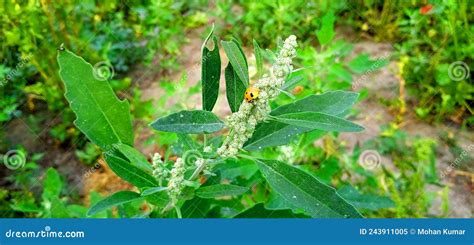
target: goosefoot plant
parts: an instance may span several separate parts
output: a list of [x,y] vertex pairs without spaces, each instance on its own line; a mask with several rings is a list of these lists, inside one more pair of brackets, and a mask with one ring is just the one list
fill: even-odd
[[[131,202],[144,201],[146,206],[143,216],[148,217],[293,217],[361,217],[358,211],[332,188],[299,168],[280,161],[255,157],[258,151],[268,147],[286,145],[300,135],[315,130],[344,132],[359,131],[363,128],[343,118],[357,100],[358,94],[353,92],[335,91],[310,96],[285,105],[275,106],[276,100],[293,69],[292,60],[296,55],[297,43],[295,36],[290,36],[280,44],[275,56],[273,65],[265,75],[262,54],[256,40],[254,46],[257,68],[257,82],[250,83],[247,60],[238,40],[220,41],[229,61],[225,69],[226,97],[232,113],[224,123],[212,111],[218,98],[221,73],[221,61],[218,41],[212,28],[202,47],[202,110],[185,110],[156,119],[151,125],[155,130],[176,133],[178,140],[164,158],[158,153],[153,156],[151,165],[145,156],[135,149],[129,103],[118,99],[108,83],[95,79],[93,66],[68,50],[58,50],[60,73],[66,88],[66,97],[77,117],[75,124],[89,139],[104,151],[104,158],[110,168],[121,178],[137,187],[134,191],[120,191],[104,199],[90,208],[89,215],[93,215],[107,210],[114,206],[121,206]],[[176,156],[175,161],[171,161],[170,155]],[[212,42],[213,50],[206,46]],[[217,131],[223,131],[225,136],[219,135]]]

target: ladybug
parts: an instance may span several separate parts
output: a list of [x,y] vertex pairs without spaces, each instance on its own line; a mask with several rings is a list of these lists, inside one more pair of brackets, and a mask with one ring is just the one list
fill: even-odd
[[252,103],[254,100],[258,98],[260,89],[253,87],[248,87],[245,93],[245,99],[248,103]]

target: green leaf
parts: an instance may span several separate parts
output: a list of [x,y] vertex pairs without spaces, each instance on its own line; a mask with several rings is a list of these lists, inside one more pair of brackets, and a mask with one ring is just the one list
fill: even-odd
[[263,66],[263,57],[261,51],[261,49],[257,41],[254,38],[253,42],[254,50],[254,54],[256,59],[257,73],[257,77],[260,78],[262,77],[264,73]]
[[231,40],[233,41],[221,41],[222,45],[230,63],[231,63],[233,68],[240,80],[244,82],[245,86],[248,86],[249,82],[249,77],[247,63],[246,58],[240,46],[237,41]]
[[[221,62],[218,44],[217,38],[213,35],[214,25],[211,31],[202,46],[202,63],[201,70],[202,92],[202,98],[203,110],[211,111],[215,105],[219,94],[219,87],[221,71]],[[211,52],[206,46],[206,45],[211,37],[213,38],[214,48]]]
[[339,115],[344,113],[354,105],[358,98],[359,94],[354,92],[340,91],[332,91],[317,95],[311,95],[299,100],[292,103],[281,106],[272,111],[271,114],[273,116],[277,116],[290,113],[305,112],[319,112],[324,113],[330,115]]
[[372,194],[363,194],[353,187],[349,185],[346,185],[339,189],[338,192],[341,196],[357,208],[370,210],[375,211],[382,209],[391,208],[395,207],[395,203],[389,198]]
[[370,57],[366,54],[360,54],[352,60],[350,61],[348,65],[351,70],[357,73],[361,74],[368,71],[374,71],[381,68],[389,63],[389,61],[388,57],[374,60],[370,60]]
[[234,218],[309,218],[308,216],[301,214],[296,214],[291,211],[292,210],[269,210],[265,209],[264,205],[265,204],[259,203],[248,209],[240,213],[233,217]]
[[160,118],[156,120],[150,124],[153,128],[159,131],[182,133],[194,134],[207,133],[212,133],[220,130],[224,127],[224,123],[214,114],[212,112],[200,110],[188,111],[184,110],[177,113],[172,114],[165,117]]
[[337,63],[330,66],[329,71],[330,79],[334,80],[339,79],[349,84],[353,83],[352,82],[352,74],[345,68],[340,64]]
[[119,152],[123,154],[129,161],[131,164],[147,172],[151,172],[153,170],[151,165],[148,161],[145,156],[144,156],[134,148],[130,146],[123,144],[117,144],[115,146]]
[[206,216],[209,211],[211,207],[211,200],[204,199],[197,197],[192,199],[185,202],[181,208],[182,217],[185,218],[202,218],[206,217]]
[[133,145],[133,134],[129,103],[118,99],[108,82],[99,80],[94,75],[94,68],[82,58],[67,50],[58,52],[58,60],[60,68],[59,73],[65,85],[66,89],[65,97],[69,101],[71,108],[76,115],[75,125],[94,143],[105,150],[111,149],[114,144],[121,143]]
[[269,121],[267,122],[259,123],[256,128],[254,133],[250,139],[244,144],[244,149],[250,151],[261,150],[266,147],[276,146],[280,145],[284,145],[290,142],[295,139],[299,135],[311,131],[311,128],[299,127],[275,121]]
[[48,169],[45,174],[45,177],[43,183],[43,195],[42,193],[43,198],[50,200],[51,199],[55,197],[59,197],[60,194],[63,187],[63,183],[59,174],[56,169],[52,168],[48,168]]
[[164,191],[168,189],[168,187],[152,187],[150,188],[146,188],[142,191],[141,196],[147,196],[160,192]]
[[219,172],[219,175],[222,180],[226,179],[228,180],[232,180],[238,177],[241,177],[245,179],[249,179],[259,170],[255,163],[251,160],[247,159],[227,158],[223,164],[219,164],[213,169],[217,172]]
[[51,197],[49,201],[51,205],[49,209],[47,207],[48,213],[49,213],[48,218],[70,218],[70,216],[71,216],[69,211],[65,205],[60,199],[59,197]]
[[104,154],[106,162],[113,172],[126,181],[140,188],[148,187],[152,187],[159,186],[155,178],[146,172],[135,166],[131,164],[127,161],[123,159],[113,155],[109,153]]
[[314,218],[320,217],[333,218],[341,217],[350,218],[358,218],[362,217],[355,208],[338,195],[333,188],[324,184],[309,174],[297,168],[281,162],[272,160],[256,160],[260,170],[274,191],[278,192],[285,200],[303,210]]
[[128,203],[133,201],[142,199],[142,198],[139,193],[137,193],[129,191],[119,191],[121,192],[117,192],[93,205],[89,210],[87,214],[89,216],[91,216],[95,214],[106,210],[114,206],[116,206]]
[[299,127],[304,127],[312,129],[312,130],[317,129],[326,131],[347,132],[358,132],[363,130],[364,128],[358,125],[344,119],[334,116],[328,115],[323,113],[315,112],[301,112],[299,113],[294,113],[286,114],[275,117],[275,120],[289,125],[293,125]]
[[317,37],[321,45],[326,45],[332,40],[335,35],[334,28],[335,17],[333,12],[331,9],[322,19],[322,24],[321,28],[317,33]]
[[217,185],[206,186],[202,187],[197,190],[196,191],[196,196],[203,198],[213,198],[225,196],[235,196],[240,195],[248,191],[248,188],[239,186],[233,185],[215,184]]
[[[358,93],[342,91],[333,91],[318,95],[312,95],[294,102],[277,108],[270,113],[273,116],[277,116],[285,114],[301,112],[319,112],[335,116],[340,116],[345,114],[354,104],[358,97]],[[265,147],[283,145],[288,143],[295,139],[296,136],[310,131],[313,129],[296,126],[274,121],[269,121],[258,124],[252,137],[245,143],[244,148],[246,150],[260,150]]]
[[228,64],[225,70],[226,92],[227,100],[229,104],[231,111],[234,112],[238,111],[241,104],[242,104],[244,97],[245,91],[247,87],[237,75],[233,68],[231,63],[228,63]]

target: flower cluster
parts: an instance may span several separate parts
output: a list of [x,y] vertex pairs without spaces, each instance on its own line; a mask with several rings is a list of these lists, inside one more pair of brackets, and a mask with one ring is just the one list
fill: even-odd
[[235,156],[245,143],[253,134],[258,123],[264,121],[270,111],[269,101],[275,98],[280,94],[281,88],[287,75],[293,71],[292,60],[296,55],[296,46],[297,48],[296,36],[290,35],[285,41],[277,57],[269,75],[266,74],[252,86],[260,90],[258,98],[251,102],[243,101],[238,111],[234,113],[227,119],[226,124],[230,129],[229,134],[222,145],[216,152],[223,157],[231,157]]
[[168,169],[164,166],[164,163],[161,158],[162,158],[160,154],[159,153],[155,153],[153,156],[152,161],[152,166],[153,170],[152,174],[160,183],[161,184],[164,179],[168,177],[169,173]]
[[173,168],[171,171],[171,175],[168,184],[168,194],[170,198],[171,202],[170,201],[170,206],[175,206],[179,199],[183,186],[185,170],[186,170],[184,162],[182,158],[178,158],[175,163]]

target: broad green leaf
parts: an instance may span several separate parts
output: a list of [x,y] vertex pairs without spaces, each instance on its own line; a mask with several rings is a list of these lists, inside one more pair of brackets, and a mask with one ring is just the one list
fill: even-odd
[[317,95],[311,95],[299,100],[292,103],[281,106],[273,110],[271,113],[272,116],[277,116],[290,113],[305,112],[319,112],[324,113],[330,115],[339,115],[345,112],[354,105],[358,97],[358,93],[353,92],[341,91],[332,91]]
[[240,80],[244,82],[245,86],[248,86],[249,82],[249,77],[247,63],[246,58],[239,45],[236,41],[232,40],[233,41],[221,41],[222,45],[230,63],[231,63],[233,68]]
[[[202,93],[202,98],[203,110],[211,111],[215,105],[219,94],[219,88],[221,69],[221,62],[218,44],[217,38],[213,35],[214,25],[211,31],[202,46],[202,62],[201,71]],[[205,46],[211,37],[213,38],[214,49],[211,51]]]
[[317,129],[326,131],[347,132],[358,132],[363,130],[364,128],[358,125],[344,119],[337,117],[318,112],[300,112],[298,113],[293,113],[285,114],[275,117],[275,120],[289,125],[293,125],[299,127],[304,127],[312,129],[312,130]]
[[115,94],[107,81],[98,80],[93,67],[83,59],[69,51],[59,51],[58,58],[60,69],[59,73],[65,85],[66,91],[65,96],[77,117],[75,124],[91,141],[103,149],[108,150],[112,148],[114,144],[121,143],[127,144],[132,146],[134,137],[133,134],[129,103],[126,101],[120,101]]
[[300,213],[303,211],[291,203],[285,200],[281,195],[276,192],[270,192],[268,200],[265,205],[265,208],[271,210],[293,210],[294,213]]
[[134,148],[130,146],[123,144],[117,144],[115,146],[119,152],[123,154],[129,161],[131,164],[147,172],[151,172],[153,170],[151,165],[147,160],[145,156],[144,156]]
[[244,144],[244,149],[250,151],[261,150],[266,147],[276,146],[280,145],[284,145],[290,142],[295,139],[299,135],[311,131],[310,128],[299,127],[275,121],[269,121],[267,122],[259,123],[256,128],[254,133],[250,139]]
[[211,133],[221,130],[224,126],[224,123],[214,114],[212,112],[200,110],[188,111],[184,110],[177,113],[172,114],[165,117],[160,118],[156,120],[150,124],[155,130],[161,131],[192,134]]
[[181,209],[182,217],[185,218],[202,218],[206,217],[206,216],[209,211],[211,207],[211,200],[199,198],[200,197],[197,197],[187,201],[182,205]]
[[[319,112],[335,116],[343,116],[353,105],[358,97],[358,93],[342,91],[333,91],[318,95],[312,95],[294,102],[277,108],[271,112],[272,117],[290,113],[305,112]],[[303,127],[299,127],[274,121],[269,121],[258,124],[252,137],[245,143],[244,148],[246,150],[260,150],[266,147],[281,145],[286,144],[294,140],[296,136],[311,131],[312,129]]]
[[296,214],[294,213],[290,210],[271,210],[265,209],[264,204],[260,203],[258,203],[252,207],[248,209],[247,209],[232,218],[309,218],[308,216],[301,214]]
[[258,170],[258,168],[255,163],[251,160],[247,159],[227,158],[223,164],[219,164],[213,169],[219,173],[220,178],[223,179],[232,180],[238,177],[243,177],[244,179],[248,179],[254,175]]
[[167,187],[152,187],[150,188],[146,188],[142,191],[141,196],[147,196],[160,192],[164,191],[168,189]]
[[248,188],[240,186],[223,184],[215,184],[217,185],[205,186],[200,188],[195,192],[196,196],[203,198],[213,198],[225,196],[235,196],[240,195],[248,191]]
[[342,217],[347,218],[358,218],[362,217],[356,209],[337,194],[333,188],[324,184],[309,174],[297,168],[281,162],[273,160],[256,160],[260,170],[274,191],[278,192],[285,200],[303,210],[308,214],[315,218],[319,217],[332,218]]
[[104,199],[100,201],[91,207],[88,212],[88,216],[94,215],[95,214],[106,210],[114,206],[116,206],[131,202],[133,201],[142,199],[142,198],[139,193],[128,191],[121,191],[115,193]]
[[370,58],[367,54],[360,54],[352,60],[350,61],[348,65],[351,70],[357,73],[361,74],[365,72],[371,71],[375,71],[381,68],[389,63],[389,61],[388,57],[372,60]]
[[155,178],[146,172],[135,166],[131,164],[127,161],[123,159],[108,153],[104,154],[106,162],[113,172],[126,181],[132,184],[137,187],[141,188],[148,187],[152,187],[159,186]]
[[381,209],[391,208],[395,207],[395,203],[391,199],[387,197],[370,194],[363,194],[353,187],[349,185],[346,185],[339,189],[338,192],[341,196],[355,207],[362,209],[366,209],[374,211]]
[[228,101],[231,111],[234,112],[238,111],[241,104],[242,104],[244,97],[245,91],[247,87],[238,76],[234,70],[231,63],[228,63],[228,64],[225,70],[226,92],[227,101]]
[[320,30],[318,31],[317,32],[317,37],[321,45],[326,45],[332,40],[335,35],[334,29],[334,25],[335,19],[334,13],[331,9],[325,16],[323,16]]
[[59,174],[56,169],[52,168],[48,168],[48,169],[45,174],[45,177],[43,183],[43,195],[42,193],[43,198],[47,199],[51,199],[55,197],[59,197],[60,194],[63,187],[63,183]]
[[263,57],[261,51],[261,49],[257,41],[253,39],[254,53],[256,59],[257,73],[257,78],[261,78],[262,77],[264,73],[263,66]]

